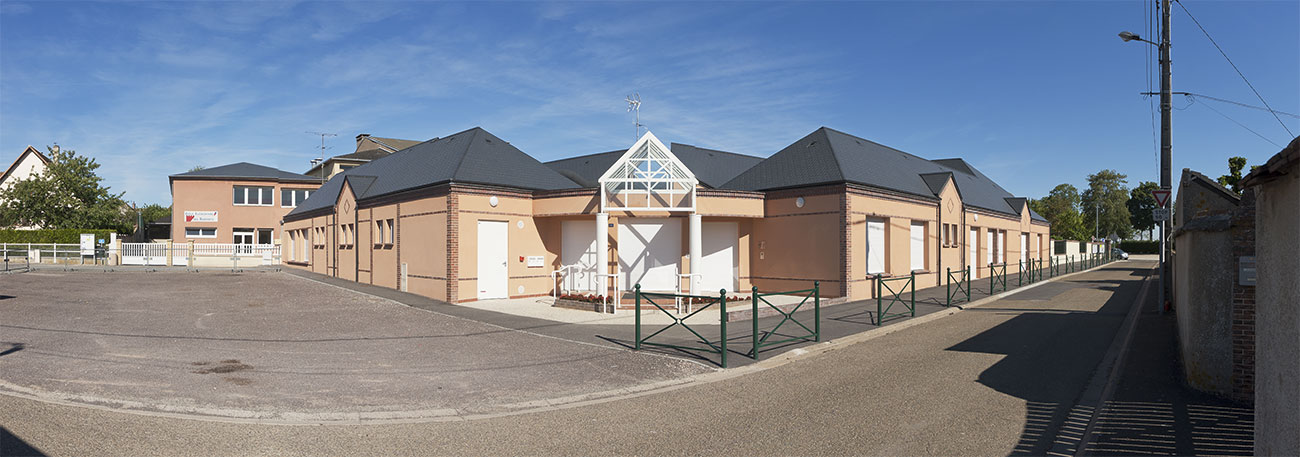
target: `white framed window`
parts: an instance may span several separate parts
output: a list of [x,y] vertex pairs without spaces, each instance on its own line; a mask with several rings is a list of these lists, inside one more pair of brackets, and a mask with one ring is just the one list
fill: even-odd
[[374,244],[378,246],[383,244],[387,242],[385,230],[385,221],[381,220],[376,220],[375,223],[376,229],[375,231]]
[[216,228],[192,227],[185,227],[185,238],[216,238]]
[[311,191],[303,189],[281,189],[281,207],[288,208],[296,207],[299,205],[309,197]]
[[886,256],[885,257],[886,248],[885,244],[886,236],[886,223],[885,219],[867,218],[867,241],[866,245],[867,257],[867,274],[880,274],[885,272]]
[[272,206],[274,203],[274,187],[265,186],[233,186],[233,204],[237,206]]
[[923,222],[912,222],[910,229],[910,269],[914,271],[925,269],[925,240],[926,224]]
[[386,219],[386,232],[388,237],[386,241],[390,245],[395,244],[394,219]]

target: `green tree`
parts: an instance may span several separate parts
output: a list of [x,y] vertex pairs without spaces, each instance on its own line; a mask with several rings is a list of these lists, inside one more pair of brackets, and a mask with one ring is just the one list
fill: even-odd
[[[1156,182],[1144,181],[1132,190],[1126,206],[1130,214],[1130,221],[1132,228],[1138,231],[1151,231],[1157,226],[1152,213],[1158,204],[1151,192],[1160,188]],[[1152,232],[1149,236],[1153,236]]]
[[1220,176],[1217,180],[1219,184],[1232,190],[1233,192],[1240,193],[1239,183],[1243,176],[1242,171],[1247,163],[1245,157],[1232,157],[1228,159],[1229,167],[1229,174]]
[[1114,234],[1122,238],[1130,238],[1132,231],[1130,216],[1126,203],[1130,195],[1126,183],[1127,176],[1114,170],[1107,169],[1088,176],[1088,189],[1081,194],[1082,214],[1085,230],[1096,234],[1100,238]]
[[1029,207],[1052,223],[1051,234],[1054,239],[1069,239],[1080,240],[1087,236],[1083,228],[1080,212],[1080,206],[1081,198],[1076,187],[1069,184],[1059,184],[1047,196],[1041,199],[1030,199]]
[[0,226],[30,226],[52,229],[111,229],[123,233],[129,232],[132,226],[126,214],[126,206],[121,193],[113,194],[108,187],[101,185],[102,179],[94,171],[100,167],[94,159],[78,155],[74,150],[66,149],[57,151],[47,148],[51,162],[41,174],[16,182],[10,187],[0,192]]

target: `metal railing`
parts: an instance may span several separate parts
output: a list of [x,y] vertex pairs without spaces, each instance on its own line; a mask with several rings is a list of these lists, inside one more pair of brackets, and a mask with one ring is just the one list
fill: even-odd
[[[970,267],[968,266],[963,269],[959,270],[955,282],[953,272],[951,268],[947,268],[946,283],[946,299],[945,306],[953,306],[953,300],[956,296],[964,293],[966,302],[971,302],[971,289],[970,285],[971,275]],[[954,283],[957,285],[956,289],[952,288]]]
[[[682,279],[688,279],[690,284],[689,291],[690,295],[696,293],[696,287],[698,284],[698,278],[702,278],[702,274],[696,273],[681,274],[677,274],[676,293],[680,295],[684,292],[682,288]],[[678,313],[690,312],[691,308],[690,300],[675,299],[675,304]]]
[[1,243],[0,248],[0,258],[19,259],[25,259],[29,262],[39,263],[49,260],[55,263],[64,263],[72,261],[84,261],[84,257],[94,257],[89,255],[83,257],[80,244],[72,243]]
[[552,297],[558,299],[561,288],[558,279],[561,273],[567,278],[571,273],[568,271],[581,267],[577,264],[562,266],[558,269],[552,271],[551,276],[553,289],[552,293]]
[[[820,297],[818,280],[812,289],[780,292],[760,293],[758,287],[752,287],[752,309],[751,313],[752,329],[752,348],[749,356],[757,361],[760,348],[784,344],[797,341],[805,341],[820,342]],[[760,338],[759,319],[760,301],[783,316],[782,320],[774,327]],[[779,295],[799,295],[803,294],[803,299],[788,312],[773,304],[764,297]],[[812,299],[814,307],[813,328],[811,329],[793,317],[808,300]],[[804,335],[796,335],[774,341],[767,341],[774,335],[788,322],[792,322],[808,333]]]
[[1004,293],[1007,289],[1007,274],[1006,270],[1007,266],[1005,262],[1001,264],[989,264],[990,276],[989,275],[990,285],[989,295],[995,294],[997,285],[1001,284]]
[[[911,272],[908,277],[892,278],[886,278],[879,273],[876,277],[876,299],[877,304],[876,325],[881,326],[886,319],[897,317],[915,317],[915,272]],[[892,314],[888,314],[895,304],[901,304],[909,311]],[[884,304],[884,291],[889,291],[891,296],[888,305]],[[905,293],[911,294],[909,298],[902,298]],[[897,288],[890,283],[902,283]]]
[[[635,298],[635,350],[640,350],[644,346],[651,346],[691,351],[719,354],[721,368],[727,368],[727,325],[728,317],[726,309],[727,298],[725,290],[720,291],[718,296],[682,295],[671,293],[642,292],[638,283],[634,286]],[[719,317],[720,339],[716,344],[692,328],[686,321],[715,305],[718,307]],[[673,320],[672,324],[664,327],[647,336],[642,336],[642,302],[648,303]],[[704,346],[652,342],[648,340],[666,331],[679,326],[693,335]],[[703,306],[683,317],[678,317],[654,300],[676,300],[680,298],[691,300],[700,300],[704,302]]]
[[[595,273],[594,275],[598,280],[602,278],[613,278],[613,291],[606,296],[602,301],[602,308],[609,307],[609,314],[617,314],[617,310],[622,298],[621,279],[622,277],[621,272],[616,271],[615,273]],[[601,293],[608,292],[607,287],[602,287]],[[601,286],[608,286],[602,282]]]

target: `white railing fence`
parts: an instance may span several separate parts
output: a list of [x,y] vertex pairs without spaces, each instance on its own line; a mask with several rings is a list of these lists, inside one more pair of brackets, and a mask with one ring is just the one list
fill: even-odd
[[168,265],[169,256],[172,266],[209,267],[251,267],[261,265],[280,265],[280,246],[268,244],[240,244],[218,243],[171,244],[163,243],[122,243],[120,263],[124,265],[142,265],[157,266]]

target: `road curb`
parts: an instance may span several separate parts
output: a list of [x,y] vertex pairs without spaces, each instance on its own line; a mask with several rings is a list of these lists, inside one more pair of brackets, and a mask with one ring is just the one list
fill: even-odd
[[[0,381],[0,395],[4,395],[60,405],[147,416],[227,423],[298,426],[345,425],[381,425],[469,421],[545,412],[593,405],[663,393],[693,386],[714,383],[764,371],[882,337],[974,308],[1056,281],[1095,271],[1127,261],[1118,261],[1023,286],[971,302],[893,324],[805,347],[796,348],[743,367],[714,371],[676,379],[657,381],[604,391],[516,403],[486,406],[481,409],[501,409],[494,412],[472,411],[448,408],[427,410],[327,413],[270,412],[217,408],[188,407],[128,400],[108,399],[82,395],[40,391]],[[398,301],[353,290],[358,293],[407,306]],[[316,280],[290,275],[311,281]]]

